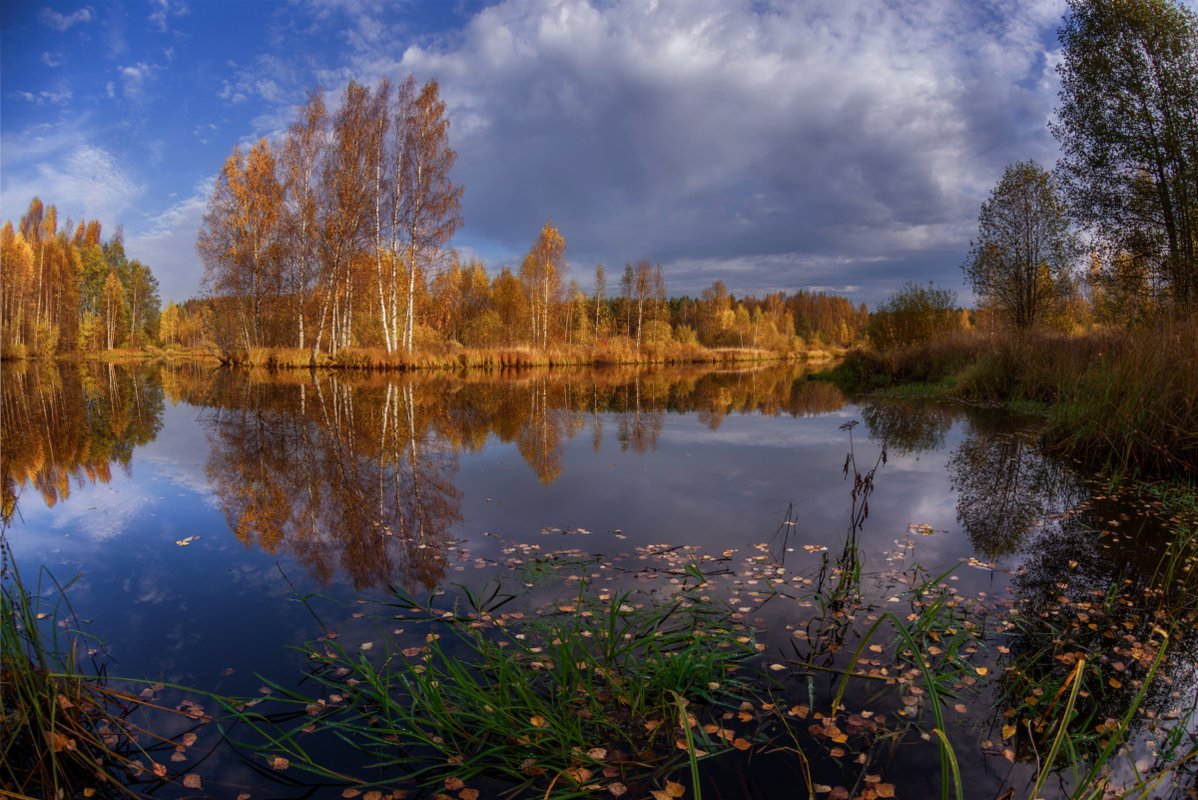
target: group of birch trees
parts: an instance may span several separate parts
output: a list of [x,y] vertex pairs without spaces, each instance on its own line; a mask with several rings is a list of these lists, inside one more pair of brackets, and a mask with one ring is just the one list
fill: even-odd
[[50,356],[60,352],[110,350],[119,347],[137,347],[156,341],[159,318],[158,281],[147,266],[126,256],[120,232],[104,242],[99,221],[59,222],[58,210],[35,196],[16,226],[7,220],[0,229],[0,346],[5,357]]
[[196,246],[204,264],[204,285],[213,307],[212,338],[224,350],[285,346],[328,352],[363,344],[384,346],[388,353],[413,349],[416,341],[418,296],[427,276],[435,274],[445,258],[446,244],[461,224],[460,203],[462,189],[449,178],[456,154],[448,142],[449,121],[435,80],[418,87],[412,77],[395,86],[385,79],[372,89],[352,82],[331,114],[321,91],[314,90],[279,145],[262,139],[245,151],[235,146],[217,178]]

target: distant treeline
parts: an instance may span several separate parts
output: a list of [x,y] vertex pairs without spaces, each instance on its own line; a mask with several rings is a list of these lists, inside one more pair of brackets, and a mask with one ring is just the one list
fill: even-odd
[[35,197],[15,228],[9,220],[0,229],[0,349],[6,358],[38,354],[50,355],[60,352],[109,350],[120,347],[138,347],[157,341],[160,320],[158,282],[148,267],[126,257],[120,231],[104,242],[99,221],[59,222],[57,210]]

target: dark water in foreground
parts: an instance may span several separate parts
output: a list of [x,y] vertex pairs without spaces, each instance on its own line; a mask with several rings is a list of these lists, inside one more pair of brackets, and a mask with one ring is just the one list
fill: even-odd
[[[1024,423],[991,411],[890,403],[852,404],[829,384],[807,380],[800,369],[532,372],[464,377],[229,373],[190,368],[130,369],[115,366],[3,367],[3,509],[13,517],[7,537],[28,584],[42,565],[61,582],[80,575],[67,596],[111,674],[249,697],[268,680],[295,684],[307,664],[292,647],[326,631],[299,597],[320,595],[318,614],[348,648],[392,634],[364,613],[393,583],[417,594],[498,578],[527,593],[529,607],[546,602],[554,590],[528,571],[535,560],[568,548],[599,557],[593,579],[632,582],[665,552],[718,555],[727,568],[721,584],[736,619],[759,632],[761,671],[777,679],[778,699],[812,708],[813,716],[793,716],[817,795],[927,797],[940,792],[940,759],[927,710],[887,695],[878,681],[850,682],[846,710],[886,716],[898,732],[853,748],[812,729],[839,684],[830,668],[844,667],[866,629],[884,611],[912,612],[903,592],[918,577],[944,574],[945,592],[975,602],[987,626],[967,655],[979,672],[956,687],[945,716],[968,797],[995,797],[1007,787],[1026,797],[1041,743],[1002,731],[1028,710],[1022,680],[1032,668],[1068,675],[1069,657],[1028,658],[1089,635],[1107,656],[1100,675],[1117,678],[1088,698],[1095,721],[1121,717],[1150,663],[1154,616],[1141,599],[1161,588],[1155,570],[1168,534],[1141,503],[1109,497],[1075,469],[1043,453]],[[805,773],[798,757],[764,746],[704,761],[704,797],[806,797]],[[1168,733],[1154,722],[1184,714],[1196,691],[1193,628],[1175,635],[1135,723],[1141,769],[1153,764]],[[158,789],[161,796],[300,797],[315,791],[298,773],[288,786],[253,759],[219,745],[204,759],[170,766],[203,775],[203,790]],[[853,498],[843,470],[850,450],[861,473],[877,465],[867,513],[854,537],[860,564],[837,636],[811,624],[822,608],[811,592],[832,584],[852,530]],[[1152,791],[1185,798],[1193,773],[1177,784],[1170,777]],[[1071,778],[1053,777],[1040,794],[1058,797]],[[1034,623],[1007,627],[1012,607]],[[333,786],[315,790],[316,796],[341,797]],[[862,672],[878,654],[863,648]]]

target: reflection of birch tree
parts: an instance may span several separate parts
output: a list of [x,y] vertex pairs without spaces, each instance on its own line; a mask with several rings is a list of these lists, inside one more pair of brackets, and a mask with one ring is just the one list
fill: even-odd
[[623,450],[631,450],[637,453],[643,453],[647,450],[655,450],[664,425],[664,413],[662,409],[642,406],[640,376],[638,375],[629,386],[625,386],[626,408],[617,418],[617,438]]
[[309,385],[274,386],[218,397],[217,402],[245,407],[214,410],[207,418],[212,448],[207,470],[232,531],[246,544],[256,544],[271,552],[289,551],[319,580],[328,581],[339,568],[359,588],[397,580],[433,586],[444,573],[450,526],[460,520],[460,496],[453,483],[458,463],[452,451],[441,444],[419,412],[411,385],[387,384],[379,393],[330,377],[314,377]]

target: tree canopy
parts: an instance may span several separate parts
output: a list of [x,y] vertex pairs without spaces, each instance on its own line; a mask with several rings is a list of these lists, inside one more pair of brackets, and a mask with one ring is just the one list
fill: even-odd
[[1094,232],[1097,243],[1107,251],[1105,263],[1114,265],[1127,258],[1143,263],[1155,279],[1158,293],[1166,293],[1180,305],[1198,301],[1198,24],[1193,11],[1171,0],[1069,0],[1069,8],[1059,35],[1062,46],[1060,105],[1052,129],[1064,153],[1058,169],[1073,217]]

